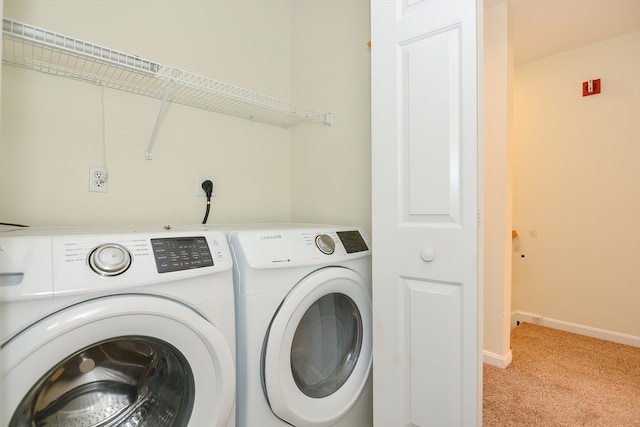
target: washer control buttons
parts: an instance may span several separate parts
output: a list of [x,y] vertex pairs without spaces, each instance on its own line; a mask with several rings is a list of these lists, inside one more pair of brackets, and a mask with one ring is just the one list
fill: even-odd
[[104,276],[114,276],[125,272],[131,264],[132,258],[128,250],[122,245],[111,243],[96,247],[89,255],[89,263],[92,269],[97,273]]
[[315,239],[315,243],[318,249],[325,254],[330,255],[335,251],[335,241],[329,235],[325,234],[318,234]]

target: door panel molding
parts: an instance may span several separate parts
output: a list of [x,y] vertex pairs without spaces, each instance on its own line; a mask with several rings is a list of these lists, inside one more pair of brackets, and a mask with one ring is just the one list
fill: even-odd
[[[448,283],[424,279],[402,278],[404,300],[402,304],[405,308],[404,321],[409,332],[405,344],[406,354],[412,354],[405,378],[405,385],[410,404],[406,416],[415,426],[438,425],[459,425],[462,399],[461,377],[462,361],[462,324],[461,320],[462,308],[462,283]],[[437,325],[437,327],[425,328],[425,325]]]
[[402,217],[405,222],[448,223],[460,224],[461,218],[461,124],[462,120],[461,89],[460,26],[456,25],[446,29],[411,39],[400,44],[401,66],[400,78],[402,82],[401,107],[404,111],[399,117],[398,129],[402,130],[402,160],[401,171],[404,181],[401,205],[403,209]]

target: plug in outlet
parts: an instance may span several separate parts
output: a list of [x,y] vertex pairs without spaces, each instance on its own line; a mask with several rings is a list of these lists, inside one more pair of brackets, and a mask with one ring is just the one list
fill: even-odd
[[89,192],[108,192],[108,178],[107,171],[105,167],[95,166],[90,166],[89,183]]
[[206,194],[202,187],[202,183],[207,180],[211,181],[213,185],[212,193],[212,197],[216,197],[216,182],[215,177],[211,176],[197,176],[196,179],[196,186],[195,195],[198,196],[206,197]]

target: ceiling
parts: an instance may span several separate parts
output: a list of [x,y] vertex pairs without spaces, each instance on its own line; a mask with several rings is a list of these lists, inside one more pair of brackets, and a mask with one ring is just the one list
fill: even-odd
[[547,56],[640,29],[640,0],[485,0],[485,9],[505,1],[509,4],[514,64],[518,65]]

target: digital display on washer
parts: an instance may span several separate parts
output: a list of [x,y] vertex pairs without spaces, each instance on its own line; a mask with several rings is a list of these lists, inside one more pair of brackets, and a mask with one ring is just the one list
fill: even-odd
[[214,265],[212,256],[205,237],[180,237],[178,238],[165,238],[151,239],[151,243],[157,268],[158,273],[163,273],[205,267]]
[[344,247],[347,253],[353,253],[360,252],[368,250],[367,246],[359,231],[353,230],[355,231],[338,231],[337,234]]

